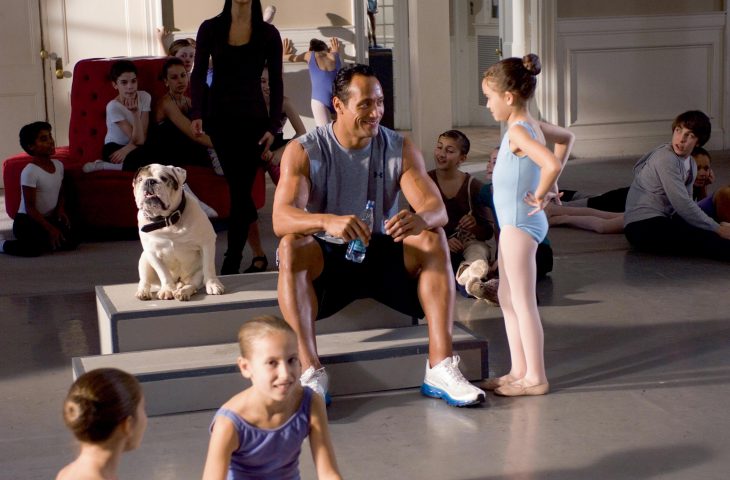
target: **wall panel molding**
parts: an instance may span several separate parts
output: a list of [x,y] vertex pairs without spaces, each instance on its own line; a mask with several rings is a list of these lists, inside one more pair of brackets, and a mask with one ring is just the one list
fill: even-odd
[[570,128],[578,136],[574,152],[579,156],[628,155],[640,154],[669,138],[671,121],[677,114],[690,109],[704,110],[713,120],[713,136],[707,147],[714,149],[723,147],[726,127],[723,101],[727,88],[723,80],[725,60],[725,13],[716,14],[672,15],[589,18],[559,20],[557,46],[559,123]]

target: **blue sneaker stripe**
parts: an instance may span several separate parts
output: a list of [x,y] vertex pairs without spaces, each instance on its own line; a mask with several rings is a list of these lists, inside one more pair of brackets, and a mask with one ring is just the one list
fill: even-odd
[[472,405],[480,402],[479,396],[478,398],[472,401],[467,400],[465,401],[456,400],[449,396],[448,393],[443,390],[433,386],[423,383],[420,390],[423,395],[434,398],[441,399],[445,400],[448,405],[458,407]]

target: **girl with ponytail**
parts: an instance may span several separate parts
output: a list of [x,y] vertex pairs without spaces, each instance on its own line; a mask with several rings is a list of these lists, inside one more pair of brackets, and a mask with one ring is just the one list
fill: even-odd
[[[495,119],[507,124],[493,173],[493,198],[501,234],[498,249],[499,286],[498,297],[503,312],[511,359],[511,371],[504,376],[486,380],[482,387],[503,396],[541,395],[549,392],[544,362],[543,332],[536,301],[536,266],[535,257],[538,244],[545,238],[548,228],[547,218],[543,210],[550,201],[558,198],[556,182],[572,148],[574,137],[567,129],[535,120],[528,111],[528,103],[535,91],[536,76],[542,71],[538,55],[530,54],[520,58],[507,58],[493,65],[485,72],[481,87],[487,99],[487,107]],[[555,145],[552,151],[545,145],[549,142]]]
[[117,369],[105,368],[90,371],[79,377],[72,385],[64,402],[63,411],[64,422],[80,443],[80,452],[77,458],[60,471],[55,480],[100,479],[117,479],[116,472],[122,453],[135,449],[140,445],[147,423],[142,392],[138,382],[132,375]]

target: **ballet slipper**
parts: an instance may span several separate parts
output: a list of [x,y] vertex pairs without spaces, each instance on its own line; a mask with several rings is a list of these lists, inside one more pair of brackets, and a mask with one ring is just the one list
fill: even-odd
[[510,397],[521,396],[533,396],[544,395],[549,392],[549,383],[545,383],[531,386],[524,386],[516,383],[512,383],[500,387],[494,390],[494,393],[500,396]]
[[479,387],[485,390],[492,391],[500,387],[508,385],[513,382],[518,380],[508,374],[500,377],[491,378],[485,379],[478,383]]

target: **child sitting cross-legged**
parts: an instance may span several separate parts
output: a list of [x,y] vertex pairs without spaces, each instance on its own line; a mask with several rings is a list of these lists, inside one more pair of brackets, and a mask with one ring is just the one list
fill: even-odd
[[497,280],[487,281],[487,273],[496,268],[496,243],[494,233],[494,220],[489,210],[479,203],[479,194],[483,184],[458,168],[466,160],[470,147],[470,142],[464,133],[458,130],[449,130],[440,135],[434,150],[435,169],[427,172],[437,185],[448,214],[448,222],[445,228],[453,266],[456,272],[456,280],[459,285],[463,286],[468,294],[493,304],[498,304],[497,293]]
[[296,334],[284,320],[270,316],[260,316],[247,321],[239,330],[238,338],[241,355],[238,359],[238,366],[243,376],[251,381],[251,386],[228,400],[216,413],[211,426],[211,437],[203,476],[204,480],[215,480],[254,478],[299,478],[299,457],[302,443],[308,435],[315,466],[320,479],[340,479],[328,428],[324,399],[307,387],[302,387],[299,381],[301,371]]
[[14,240],[0,240],[0,252],[16,256],[33,257],[48,251],[75,249],[78,243],[66,212],[62,185],[64,174],[63,163],[51,157],[55,154],[55,144],[51,131],[51,124],[39,121],[21,127],[19,135],[21,147],[32,157],[32,161],[21,171],[21,202],[13,224]]

